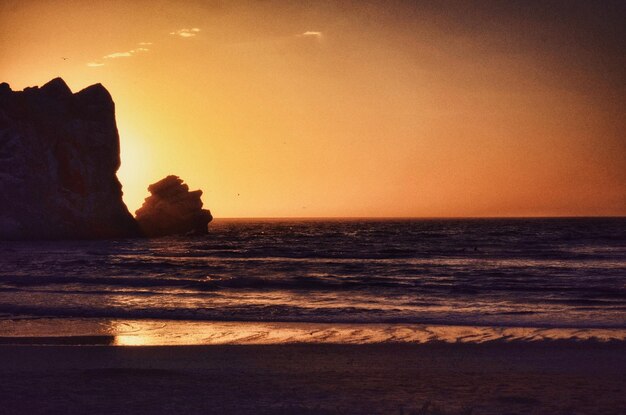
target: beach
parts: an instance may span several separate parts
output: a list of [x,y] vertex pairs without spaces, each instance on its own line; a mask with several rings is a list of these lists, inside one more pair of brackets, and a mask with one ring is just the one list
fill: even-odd
[[625,80],[626,0],[472,1],[350,1],[0,0],[0,365],[0,415],[277,415],[626,415],[626,85]]
[[0,346],[0,402],[5,414],[45,414],[184,413],[188,414],[217,413],[254,414],[258,413],[363,414],[441,413],[504,414],[621,414],[626,408],[626,349],[623,342],[600,342],[546,341],[528,344],[498,342],[482,344],[378,344],[358,345],[314,344],[180,346],[50,346],[35,345]]
[[475,414],[626,414],[626,341],[624,276],[626,271],[624,219],[388,220],[217,220],[208,237],[172,237],[142,240],[3,242],[0,272],[0,414]]

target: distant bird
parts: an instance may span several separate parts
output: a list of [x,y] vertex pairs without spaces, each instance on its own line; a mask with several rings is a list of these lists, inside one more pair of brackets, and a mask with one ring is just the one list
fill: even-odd
[[67,60],[69,58],[65,57],[62,57],[63,60]]

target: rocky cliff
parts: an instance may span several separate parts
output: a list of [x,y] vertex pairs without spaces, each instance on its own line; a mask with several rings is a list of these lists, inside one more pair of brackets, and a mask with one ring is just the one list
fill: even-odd
[[138,235],[138,227],[122,200],[121,185],[116,176],[120,163],[119,141],[113,100],[107,90],[100,84],[93,85],[74,94],[62,79],[56,78],[41,87],[26,88],[22,91],[12,91],[7,83],[0,84],[0,239],[101,238],[121,237]]
[[208,223],[213,219],[209,210],[202,209],[203,204],[201,200],[202,190],[189,191],[189,187],[177,176],[171,175],[149,186],[148,191],[152,194],[145,201],[141,208],[136,211],[136,219],[144,236],[154,236],[192,234],[206,234],[208,230]]

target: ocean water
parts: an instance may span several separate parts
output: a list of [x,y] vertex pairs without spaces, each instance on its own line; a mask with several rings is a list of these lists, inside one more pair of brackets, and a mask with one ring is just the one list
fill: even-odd
[[214,220],[207,236],[97,241],[0,242],[0,320],[13,320],[22,318],[166,320],[228,322],[250,322],[407,324],[506,327],[626,329],[626,218],[592,218],[586,219],[352,220]]

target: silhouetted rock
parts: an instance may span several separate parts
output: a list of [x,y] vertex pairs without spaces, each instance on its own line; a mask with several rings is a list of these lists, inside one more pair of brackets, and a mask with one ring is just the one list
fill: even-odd
[[115,118],[114,103],[108,91],[99,83],[74,94],[60,77],[40,87],[27,88],[23,91],[12,91],[8,84],[0,83],[0,239],[81,238],[106,238],[138,235],[138,227],[122,200],[121,185],[116,176],[120,163],[119,138]]
[[190,191],[188,186],[178,176],[170,175],[148,187],[148,191],[152,194],[145,201],[141,208],[135,212],[136,219],[143,234],[147,236],[179,235],[186,234],[206,234],[208,230],[208,224],[212,219],[210,211],[202,208],[203,204],[201,200],[202,190]]

